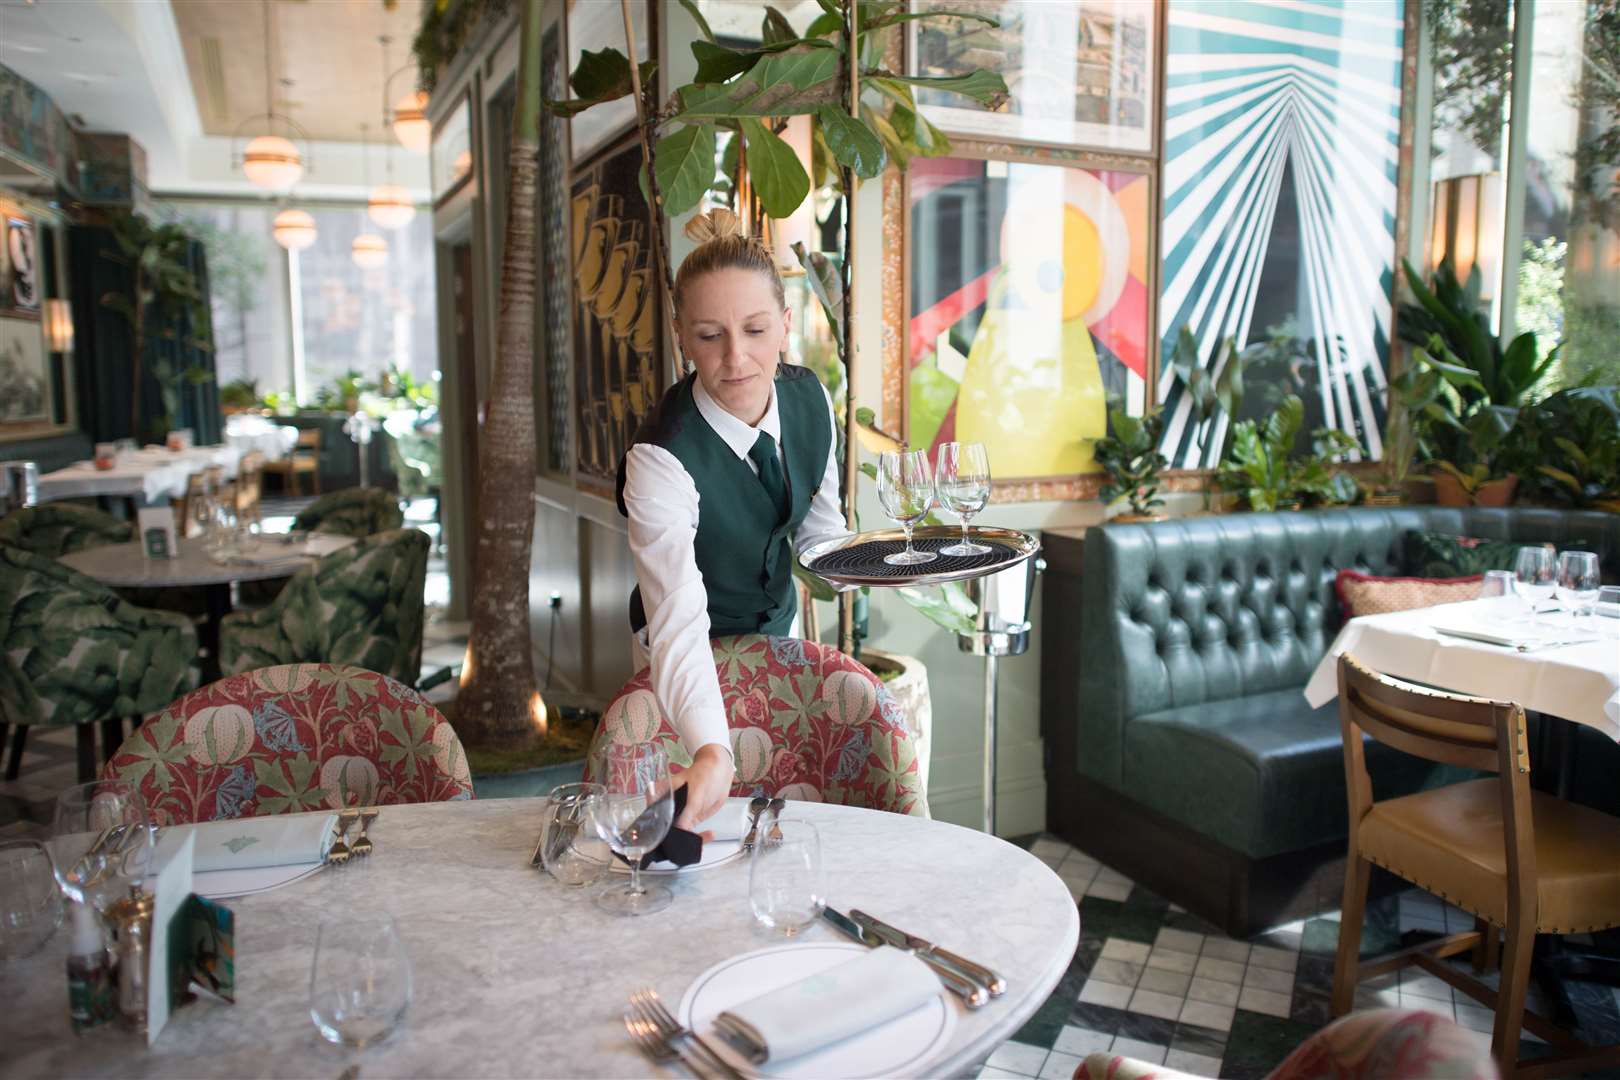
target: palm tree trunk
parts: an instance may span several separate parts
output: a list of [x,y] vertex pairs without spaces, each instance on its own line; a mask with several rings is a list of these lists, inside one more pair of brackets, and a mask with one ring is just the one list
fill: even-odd
[[536,220],[540,95],[539,48],[542,0],[523,0],[517,97],[511,144],[497,349],[491,381],[491,401],[480,439],[477,515],[474,525],[472,616],[468,652],[455,708],[455,726],[463,742],[482,747],[514,748],[531,744],[545,735],[545,712],[534,674],[529,621],[529,573],[533,532],[533,498],[536,437],[532,386],[536,277]]

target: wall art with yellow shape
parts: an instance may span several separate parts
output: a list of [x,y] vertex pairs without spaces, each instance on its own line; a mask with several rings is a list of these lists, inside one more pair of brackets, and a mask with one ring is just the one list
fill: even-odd
[[906,434],[910,445],[932,447],[949,440],[983,442],[998,479],[1041,480],[1095,472],[1091,442],[1105,433],[1109,397],[1141,413],[1148,376],[1150,178],[1142,173],[1039,163],[942,158],[914,161],[906,178],[910,219]]

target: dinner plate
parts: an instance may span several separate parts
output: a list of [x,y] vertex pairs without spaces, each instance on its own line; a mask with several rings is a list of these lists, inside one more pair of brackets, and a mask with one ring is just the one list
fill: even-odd
[[[740,839],[710,841],[704,844],[699,862],[680,867],[664,861],[655,862],[641,872],[645,875],[662,876],[681,874],[711,869],[738,860],[743,855]],[[628,865],[617,857],[610,860],[610,871],[626,875],[630,872]]]
[[957,1012],[942,992],[922,1007],[827,1047],[790,1059],[753,1066],[726,1044],[714,1027],[713,1018],[730,1007],[855,958],[867,950],[859,944],[832,941],[799,943],[770,947],[726,959],[698,976],[684,994],[676,1012],[683,1024],[697,1032],[739,1071],[749,1076],[785,1080],[833,1077],[863,1078],[924,1074],[948,1044],[957,1023]]

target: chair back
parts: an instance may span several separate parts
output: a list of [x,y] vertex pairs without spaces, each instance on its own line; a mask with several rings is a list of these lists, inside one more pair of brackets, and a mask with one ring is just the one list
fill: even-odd
[[[720,636],[711,641],[736,769],[731,796],[770,795],[793,800],[838,803],[927,817],[927,798],[921,780],[916,741],[902,707],[867,668],[835,649],[812,641],[761,635]],[[594,737],[586,767],[586,779],[593,777],[596,754],[608,744],[656,743],[664,747],[677,771],[691,760],[652,689],[650,669],[643,669],[618,691],[608,707]]]
[[237,478],[234,485],[234,507],[239,521],[261,520],[261,506],[263,482],[263,472],[267,459],[263,452],[255,450],[244,455],[239,465]]
[[64,725],[136,715],[158,709],[193,685],[198,641],[194,624],[183,614],[138,608],[105,586],[53,559],[0,543],[0,670],[0,721],[21,724]]
[[311,457],[318,458],[322,442],[322,431],[317,426],[300,430],[295,444],[290,456],[294,459],[302,457]]
[[397,497],[385,489],[369,487],[353,487],[329,493],[318,498],[295,517],[291,527],[295,531],[313,531],[360,537],[365,537],[400,528],[404,522]]
[[126,740],[104,769],[104,777],[135,782],[158,822],[173,824],[358,806],[472,799],[470,769],[459,738],[441,714],[417,692],[384,675],[352,666],[294,663],[232,675],[176,699]]
[[71,503],[53,502],[37,506],[21,507],[0,518],[0,543],[11,544],[37,555],[52,558],[93,547],[130,541],[133,536],[133,526],[99,510]]

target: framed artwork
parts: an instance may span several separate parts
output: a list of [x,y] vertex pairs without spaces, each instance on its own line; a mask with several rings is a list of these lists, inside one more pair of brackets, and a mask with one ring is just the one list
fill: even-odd
[[0,214],[0,315],[37,319],[40,311],[40,276],[35,228],[32,220],[12,214]]
[[[1304,8],[1228,4],[1222,0],[1169,0],[1167,19],[1166,129],[1177,133],[1165,146],[1159,348],[1167,357],[1183,327],[1190,329],[1208,366],[1227,337],[1239,346],[1262,345],[1244,371],[1245,397],[1237,419],[1265,417],[1289,393],[1305,401],[1304,431],[1333,426],[1356,436],[1367,459],[1379,458],[1387,395],[1398,196],[1404,21],[1403,0],[1331,0]],[[1174,370],[1164,363],[1157,376],[1157,398],[1166,406],[1162,449],[1175,468],[1212,468],[1225,440],[1229,417],[1199,425]]]
[[0,316],[0,424],[27,424],[48,423],[52,420],[49,380],[42,326],[39,320]]
[[[625,28],[620,4],[598,0],[568,0],[566,21],[567,51],[566,73],[574,72],[584,52],[612,48],[627,55]],[[636,115],[635,102],[627,96],[583,111],[570,119],[571,161],[580,162],[633,126]],[[637,58],[643,62],[655,55],[652,4],[637,3],[634,7]]]
[[[568,140],[566,121],[542,110],[539,189],[539,233],[545,355],[542,400],[536,407],[545,418],[545,444],[541,451],[541,469],[554,474],[565,474],[569,471],[570,417],[569,375],[570,363],[570,275],[567,172]],[[560,25],[552,24],[541,37],[542,93],[547,99],[560,100],[565,94]]]
[[472,148],[471,104],[465,95],[434,132],[431,145],[430,172],[433,199],[435,203],[473,176],[477,164]]
[[[1068,493],[1051,487],[1096,471],[1090,443],[1106,431],[1106,401],[1113,396],[1140,414],[1149,372],[1151,218],[1154,204],[1151,172],[1038,160],[983,160],[959,158],[915,159],[904,181],[909,237],[904,330],[904,436],[911,446],[932,448],[951,439],[985,443],[1001,497],[1046,497]],[[1032,221],[1054,224],[1037,230],[1019,226]]]
[[648,211],[637,180],[642,157],[638,140],[626,138],[590,166],[575,169],[569,208],[573,284],[572,313],[575,402],[575,470],[581,486],[600,493],[611,493],[619,460],[663,389],[661,295],[650,241]]
[[969,19],[910,21],[910,74],[925,76],[957,76],[983,69],[1002,73],[1010,91],[1009,103],[997,113],[980,109],[956,95],[917,88],[914,94],[926,117],[944,132],[1001,140],[1147,154],[1153,151],[1156,75],[1155,69],[1157,4],[1140,0],[912,0],[913,11],[967,11],[997,19],[997,28]]

